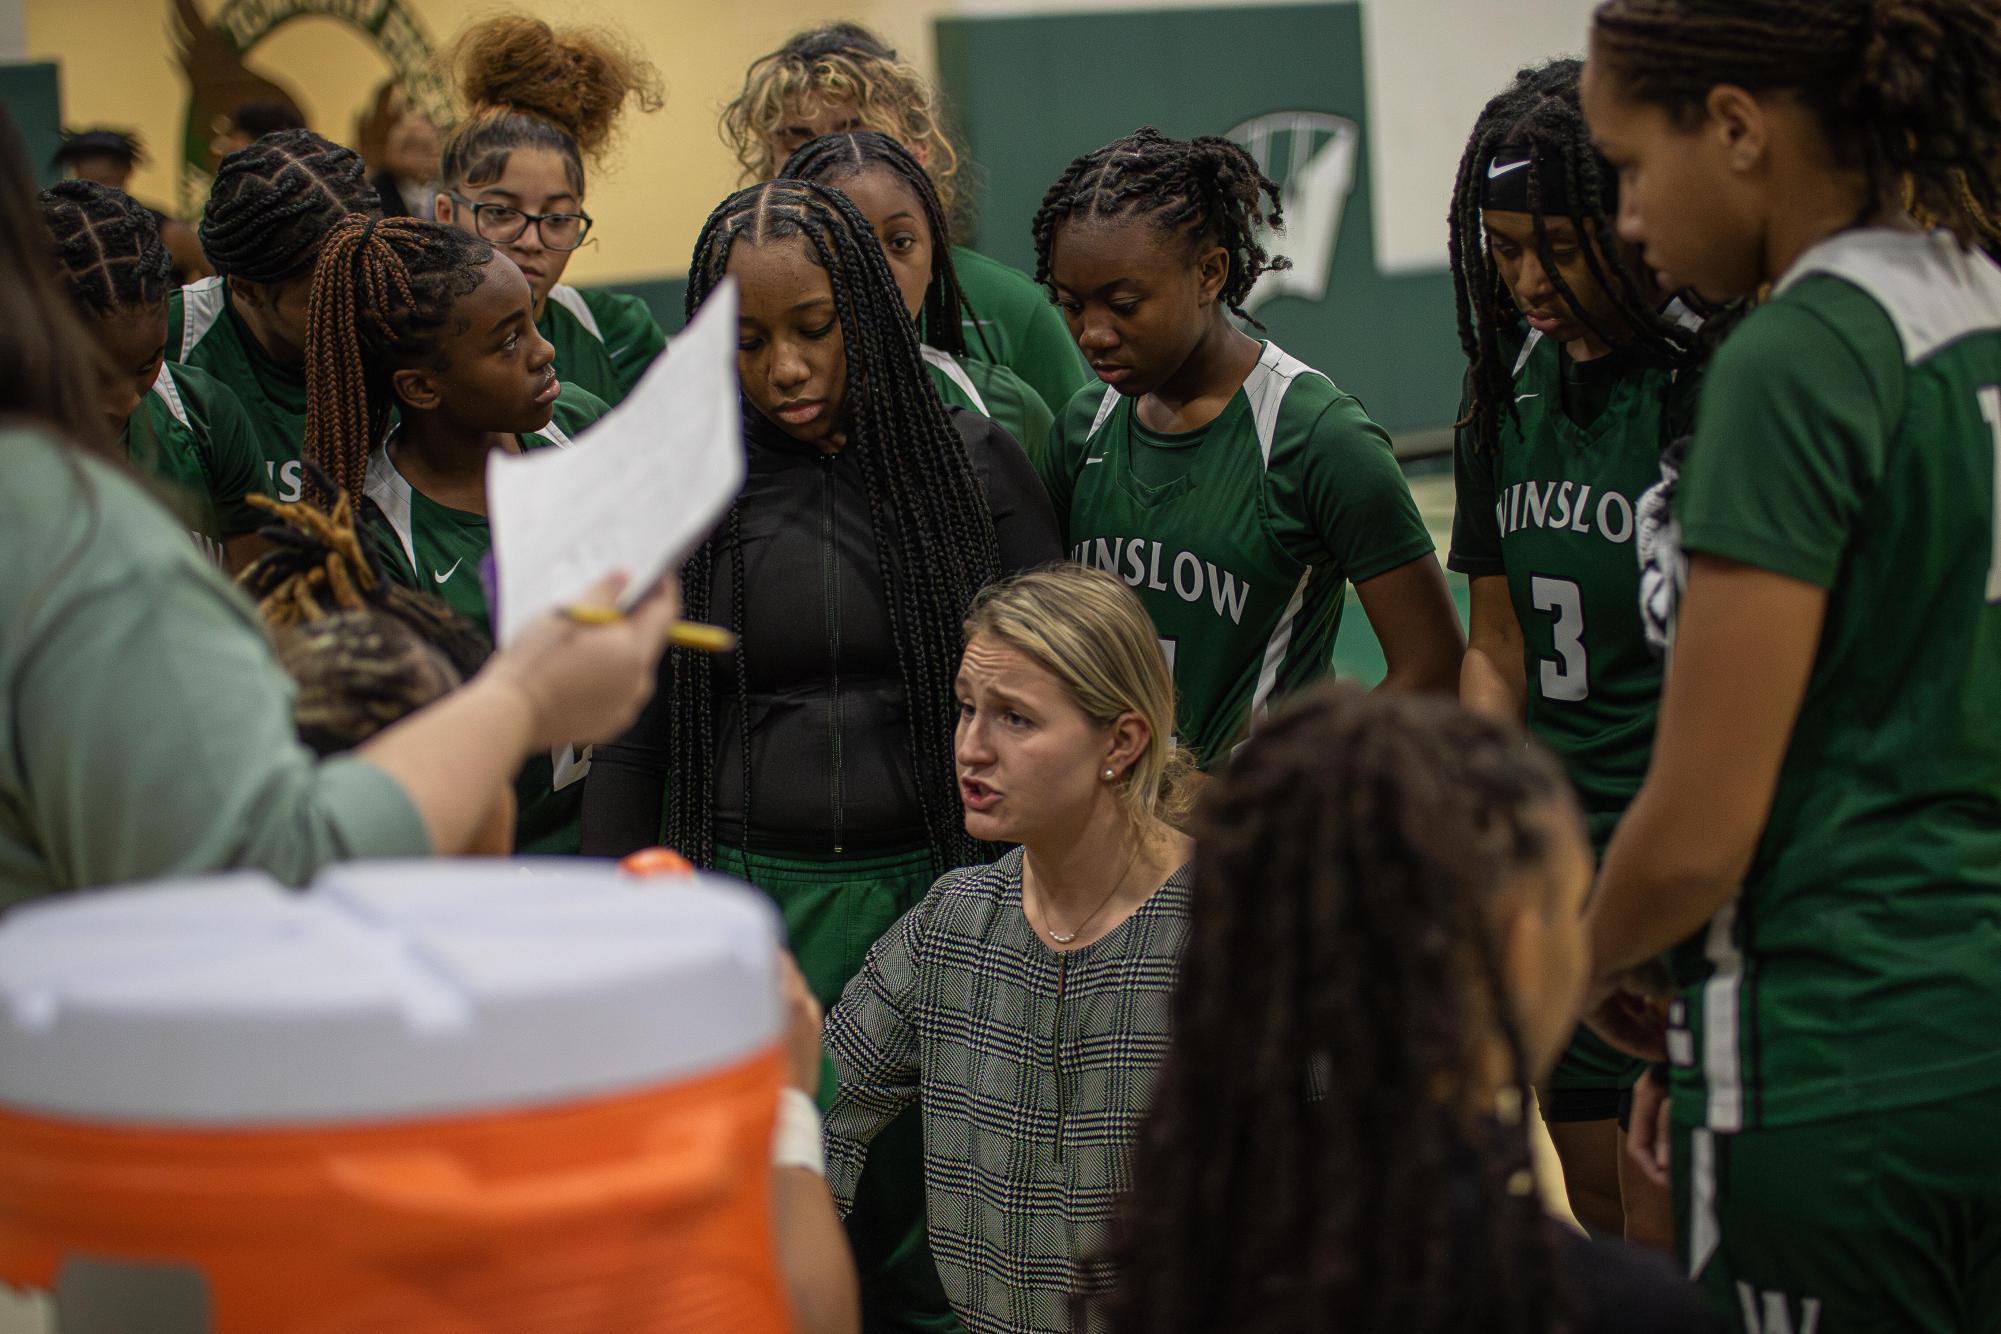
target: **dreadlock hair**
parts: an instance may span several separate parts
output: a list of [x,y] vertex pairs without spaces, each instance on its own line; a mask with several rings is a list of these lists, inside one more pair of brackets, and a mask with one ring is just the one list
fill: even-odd
[[158,222],[152,212],[118,189],[83,180],[64,180],[40,194],[42,218],[55,248],[57,271],[79,312],[98,319],[124,311],[150,309],[165,302],[173,287],[173,260],[161,239]]
[[[1529,1075],[1490,914],[1505,878],[1549,855],[1547,827],[1535,812],[1569,791],[1558,765],[1515,728],[1478,717],[1446,700],[1378,695],[1332,682],[1303,692],[1251,737],[1196,812],[1191,936],[1174,1001],[1173,1044],[1158,1079],[1112,1251],[1120,1282],[1106,1309],[1119,1334],[1246,1334],[1304,1329],[1542,1334],[1561,1328],[1553,1243],[1534,1186],[1526,1127],[1507,1112],[1528,1105]],[[1512,1056],[1514,1098],[1483,1106],[1482,1069],[1497,1027]]]
[[1148,125],[1123,138],[1074,159],[1047,191],[1033,222],[1037,281],[1052,289],[1051,256],[1058,227],[1074,218],[1144,217],[1165,235],[1186,235],[1201,246],[1218,245],[1228,251],[1230,270],[1220,297],[1226,309],[1261,330],[1242,305],[1260,274],[1290,268],[1290,260],[1266,253],[1259,229],[1282,230],[1281,188],[1263,174],[1249,152],[1225,137],[1201,136],[1187,140],[1169,139]]
[[[975,596],[1000,570],[991,511],[962,441],[940,402],[920,357],[915,331],[877,239],[856,206],[842,193],[817,183],[780,180],[736,192],[715,208],[702,229],[691,260],[686,310],[690,319],[722,280],[733,249],[800,238],[829,278],[846,355],[847,445],[867,492],[873,537],[886,591],[886,605],[907,701],[915,783],[937,872],[977,860],[977,845],[964,833],[952,756],[956,719],[953,685],[961,647],[960,624]],[[666,842],[702,866],[714,864],[714,683],[708,655],[675,648],[669,654],[670,771]],[[724,525],[699,548],[682,574],[687,616],[707,617],[718,550],[730,547],[734,625],[745,626],[740,506],[733,506]],[[745,768],[744,823],[750,829],[748,657],[757,647],[740,639],[734,658]]]
[[12,112],[0,101],[0,363],[7,371],[0,379],[0,418],[20,416],[53,426],[64,438],[103,458],[116,459],[122,455],[107,426],[102,407],[104,388],[114,371],[79,318],[57,274],[47,230],[34,204],[37,184]]
[[468,116],[447,139],[441,154],[441,180],[447,189],[484,186],[500,179],[514,150],[540,148],[556,153],[564,163],[569,184],[581,200],[585,187],[584,160],[600,158],[610,144],[619,114],[629,100],[648,113],[664,104],[658,72],[612,31],[579,29],[556,30],[539,19],[512,13],[474,24],[456,40],[448,57]]
[[1840,160],[1863,167],[1869,192],[1863,216],[1902,203],[1952,233],[1963,246],[2001,250],[2001,88],[1993,74],[2001,65],[2001,0],[1607,0],[1594,14],[1592,50],[1629,98],[1661,106],[1685,124],[1700,119],[1708,91],[1723,83],[1751,91],[1790,90],[1819,116],[1830,148]]
[[302,456],[323,471],[315,474],[332,492],[308,488],[308,497],[332,506],[335,493],[360,506],[370,453],[383,436],[394,399],[390,379],[394,370],[425,366],[442,369],[439,359],[443,337],[453,328],[452,311],[459,300],[479,287],[495,251],[486,241],[449,225],[412,219],[351,215],[329,231],[311,282],[305,362],[308,400]]
[[[919,201],[932,236],[932,272],[920,316],[929,342],[943,352],[958,356],[968,355],[961,313],[965,303],[951,256],[951,233],[944,204],[933,182],[915,158],[896,139],[873,130],[820,136],[794,152],[777,173],[777,178],[832,183],[850,179],[875,166],[890,171],[909,187]],[[983,357],[995,360],[981,332]]]
[[[1538,254],[1553,287],[1579,321],[1605,342],[1628,342],[1667,366],[1686,365],[1694,349],[1695,335],[1659,310],[1650,276],[1626,262],[1616,234],[1616,175],[1594,148],[1579,104],[1578,81],[1583,64],[1571,58],[1519,70],[1512,83],[1483,107],[1458,165],[1449,218],[1449,259],[1454,281],[1459,339],[1468,361],[1468,410],[1458,427],[1472,427],[1476,449],[1494,451],[1502,412],[1514,415],[1513,362],[1506,335],[1516,322],[1513,300],[1490,253],[1484,232],[1481,190],[1490,163],[1503,148],[1527,151],[1526,176]],[[1592,321],[1551,255],[1546,216],[1540,206],[1545,173],[1555,169],[1567,180],[1573,223],[1589,243],[1580,248],[1592,280],[1610,298],[1631,334],[1616,341]]]
[[965,221],[956,181],[962,158],[947,132],[941,102],[920,71],[869,29],[845,20],[802,31],[749,65],[741,91],[724,109],[718,131],[741,165],[740,183],[763,181],[778,173],[778,135],[790,108],[812,96],[852,106],[863,127],[887,135],[903,144],[924,146],[929,172],[945,213]]
[[332,226],[351,213],[379,213],[380,197],[368,181],[360,156],[306,129],[275,132],[227,156],[218,170],[198,230],[204,252],[218,274],[257,283],[280,283],[310,270]]
[[304,501],[285,505],[257,495],[248,499],[276,517],[261,533],[272,547],[238,577],[273,634],[281,662],[300,684],[293,715],[302,740],[322,755],[352,749],[376,732],[444,694],[477,671],[493,649],[483,629],[436,598],[388,579],[374,554],[356,532],[353,507],[343,494],[329,514]]

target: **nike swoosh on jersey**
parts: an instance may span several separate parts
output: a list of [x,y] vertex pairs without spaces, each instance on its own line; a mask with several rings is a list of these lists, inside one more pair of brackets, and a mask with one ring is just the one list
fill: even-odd
[[1515,401],[1518,404],[1529,399],[1536,398],[1540,396],[1539,392],[1530,392],[1532,393],[1521,394],[1516,396]]
[[434,583],[443,584],[453,577],[456,571],[462,563],[462,556],[453,566],[443,573],[433,571]]
[[1084,462],[1086,466],[1103,462],[1103,456],[1088,457]]
[[1504,165],[1490,164],[1487,174],[1488,178],[1492,179],[1530,165],[1528,158]]

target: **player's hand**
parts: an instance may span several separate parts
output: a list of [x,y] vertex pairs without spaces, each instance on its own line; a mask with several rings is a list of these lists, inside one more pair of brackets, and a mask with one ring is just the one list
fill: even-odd
[[1656,976],[1635,969],[1612,978],[1595,991],[1583,1017],[1586,1024],[1613,1048],[1650,1062],[1666,1062],[1669,994],[1661,994]]
[[1668,1187],[1670,1183],[1670,1146],[1669,1115],[1671,1101],[1665,1083],[1651,1068],[1634,1086],[1626,1151],[1647,1178],[1658,1186]]
[[[667,645],[669,629],[680,608],[679,581],[670,575],[620,620],[603,625],[584,625],[556,612],[547,613],[528,625],[514,642],[494,655],[481,674],[517,690],[529,704],[531,747],[539,749],[567,743],[591,743],[613,739],[629,727],[655,688],[657,664]],[[580,597],[580,606],[611,606],[624,585],[624,577],[614,574]]]
[[786,1049],[791,1083],[812,1097],[817,1097],[823,1058],[823,1013],[790,952],[781,951],[779,956],[781,998],[786,1028]]

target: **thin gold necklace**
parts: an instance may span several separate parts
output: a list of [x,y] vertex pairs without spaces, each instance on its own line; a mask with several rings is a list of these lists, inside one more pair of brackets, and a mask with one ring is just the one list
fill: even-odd
[[1113,888],[1078,926],[1068,933],[1060,933],[1048,927],[1044,928],[1046,934],[1057,944],[1068,944],[1076,940],[1078,936],[1104,909],[1120,890],[1136,861],[1145,841],[1143,836],[1136,844],[1134,852]]

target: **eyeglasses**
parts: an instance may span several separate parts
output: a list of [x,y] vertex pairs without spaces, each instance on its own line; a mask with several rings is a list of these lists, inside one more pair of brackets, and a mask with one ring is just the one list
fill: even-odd
[[450,196],[471,211],[475,232],[484,239],[497,244],[510,244],[520,239],[531,224],[536,226],[543,247],[557,251],[570,251],[580,247],[591,229],[592,219],[582,212],[534,214],[503,204],[474,201],[454,193]]

